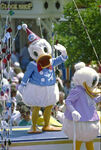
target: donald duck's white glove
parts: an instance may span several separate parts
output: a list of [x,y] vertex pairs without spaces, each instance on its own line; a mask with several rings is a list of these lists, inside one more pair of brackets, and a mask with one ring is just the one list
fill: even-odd
[[81,117],[80,113],[78,111],[74,110],[72,113],[72,117],[74,121],[79,121]]
[[66,48],[60,44],[56,44],[58,45],[54,45],[55,49],[60,51],[63,56],[67,56]]
[[25,87],[24,85],[20,84],[18,87],[18,91],[22,94]]

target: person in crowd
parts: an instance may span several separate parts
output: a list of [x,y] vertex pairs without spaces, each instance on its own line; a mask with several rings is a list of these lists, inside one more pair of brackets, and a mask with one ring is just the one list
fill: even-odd
[[61,91],[59,93],[59,100],[53,108],[52,111],[52,116],[58,120],[58,121],[62,123],[65,109],[65,98],[64,100],[65,96],[65,93]]
[[63,91],[64,90],[63,86],[63,82],[61,78],[62,76],[62,71],[60,69],[56,69],[55,73],[56,75],[56,81],[58,85],[59,91]]
[[19,126],[27,126],[32,125],[32,123],[30,113],[30,108],[28,106],[24,105],[22,106],[21,107],[21,114],[22,118],[20,122],[19,121]]
[[12,84],[16,84],[16,86],[19,82],[19,79],[15,76],[11,79]]
[[65,99],[65,93],[61,91],[59,93],[59,101],[57,103],[58,109],[59,111],[64,112],[64,111],[65,107],[64,109],[65,101],[64,97]]
[[[101,74],[99,72],[99,83],[98,83],[96,91],[99,92],[101,92]],[[97,103],[97,104],[96,108],[97,106],[97,111],[101,111],[101,102]],[[101,119],[101,114],[100,117]]]
[[19,66],[15,66],[14,69],[15,76],[11,79],[13,84],[14,82],[16,85],[16,87],[18,87],[22,78],[23,78],[24,74],[22,71],[21,67]]
[[21,114],[15,118],[14,121],[14,125],[17,126],[18,126],[20,122],[23,118],[23,114],[21,113],[22,111],[22,106],[26,105],[21,101],[22,102],[18,102],[16,106],[16,111],[17,111]]
[[6,105],[7,110],[6,110],[4,118],[8,124],[10,120],[13,127],[14,126],[16,125],[15,119],[16,121],[16,117],[17,119],[20,115],[20,112],[18,111],[16,111],[15,101],[14,103],[12,100],[11,105],[11,110],[9,106],[10,105]]
[[15,120],[20,116],[20,112],[16,110],[16,107],[14,102],[12,102],[11,107],[11,122],[14,127],[16,124]]
[[63,119],[65,110],[66,105],[65,107],[65,98],[64,100],[65,96],[65,93],[63,92],[59,92],[59,102],[57,104],[58,110],[57,108],[56,118],[59,122],[63,123]]
[[70,80],[66,80],[63,82],[64,88],[65,97],[67,97],[69,93],[71,87],[70,86]]
[[15,75],[14,70],[12,66],[8,67],[10,68],[6,67],[5,68],[3,71],[3,74],[6,79],[10,78],[8,77],[13,78]]
[[26,69],[26,68],[30,61],[30,56],[28,52],[28,44],[26,43],[24,47],[21,49],[19,61],[20,61],[21,68],[23,71],[23,73]]
[[1,116],[4,108],[3,107],[2,103],[0,101],[0,118],[1,120]]
[[11,62],[14,64],[16,62],[20,63],[19,62],[19,55],[18,57],[19,54],[15,51],[13,51],[11,55]]
[[15,100],[16,98],[16,103],[22,102],[22,94],[17,90],[18,88],[18,83],[17,85],[14,81],[11,85],[12,88],[15,89],[16,93]]
[[16,95],[17,91],[16,87],[15,87],[11,85],[11,102],[12,100],[15,104],[15,108],[16,106]]
[[14,66],[14,71],[16,75],[16,77],[19,79],[17,80],[21,80],[23,78],[24,74],[20,66],[16,66],[15,68]]

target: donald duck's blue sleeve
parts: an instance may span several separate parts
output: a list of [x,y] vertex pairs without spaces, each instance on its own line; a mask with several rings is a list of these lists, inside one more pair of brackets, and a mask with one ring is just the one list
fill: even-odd
[[52,59],[52,64],[53,68],[55,66],[57,66],[62,63],[66,61],[68,57],[69,56],[65,56],[61,55],[57,57]]
[[30,79],[31,75],[35,68],[35,64],[32,62],[30,62],[27,67],[26,71],[23,78],[21,82],[21,84],[25,86],[29,79]]

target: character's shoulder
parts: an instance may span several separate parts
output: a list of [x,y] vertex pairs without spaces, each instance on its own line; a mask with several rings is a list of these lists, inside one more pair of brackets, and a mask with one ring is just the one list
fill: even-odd
[[76,85],[73,89],[76,91],[83,91],[85,89],[80,85]]
[[82,86],[77,86],[73,87],[70,91],[70,93],[76,93],[80,94],[84,89],[83,90]]
[[27,67],[28,71],[29,69],[33,70],[32,69],[37,67],[37,65],[35,61],[31,61],[28,65]]
[[35,65],[33,66],[37,66],[36,62],[35,61],[31,61],[29,64],[30,66]]

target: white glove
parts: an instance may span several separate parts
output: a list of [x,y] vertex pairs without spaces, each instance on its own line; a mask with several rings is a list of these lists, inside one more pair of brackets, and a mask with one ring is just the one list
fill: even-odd
[[80,113],[78,111],[74,110],[72,113],[72,117],[74,121],[79,121],[81,117]]
[[25,87],[24,85],[20,84],[18,87],[18,91],[22,94]]
[[55,49],[60,51],[61,52],[63,56],[67,56],[66,48],[60,44],[56,44],[58,45],[54,45]]

